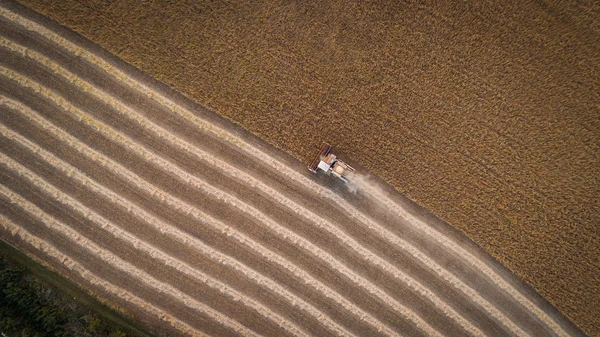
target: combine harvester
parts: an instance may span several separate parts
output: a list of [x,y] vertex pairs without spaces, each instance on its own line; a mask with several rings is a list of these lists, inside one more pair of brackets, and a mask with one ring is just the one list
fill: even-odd
[[340,179],[345,183],[349,183],[354,175],[355,169],[346,163],[338,159],[335,155],[331,153],[332,146],[329,144],[324,142],[323,144],[308,168],[312,172],[316,174],[320,169],[328,175],[332,175]]

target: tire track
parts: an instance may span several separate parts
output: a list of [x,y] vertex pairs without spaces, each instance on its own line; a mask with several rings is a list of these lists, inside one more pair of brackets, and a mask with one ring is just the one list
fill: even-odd
[[[12,41],[0,37],[0,44],[7,47],[11,50],[38,62],[71,82],[86,92],[100,98],[105,104],[113,106],[121,116],[133,121],[145,129],[157,135],[162,140],[174,145],[178,148],[217,168],[227,175],[261,191],[275,202],[279,202],[297,215],[308,220],[319,228],[330,233],[370,264],[378,267],[400,282],[406,285],[439,309],[445,316],[453,320],[466,331],[475,336],[483,336],[483,332],[473,325],[463,316],[447,304],[429,289],[384,259],[371,252],[332,223],[322,218],[246,173],[193,146],[185,141],[175,136],[128,107],[120,103],[116,97],[109,95],[37,52],[28,49]],[[79,110],[79,120],[101,132],[115,142],[126,146],[132,152],[160,167],[171,172],[175,172],[177,177],[184,177],[186,184],[193,180],[196,186],[202,185],[199,180],[185,171],[147,150],[128,137],[118,132],[102,122],[96,121],[91,116]],[[223,195],[215,188],[206,182],[202,183],[220,200],[236,197],[227,194]],[[402,245],[396,245],[405,249],[407,245],[405,240]],[[240,200],[235,201],[239,204],[244,202]]]
[[[158,293],[164,293],[179,300],[183,304],[192,309],[202,313],[212,318],[230,330],[245,336],[260,336],[237,322],[181,292],[175,288],[156,279],[147,273],[99,246],[95,243],[84,237],[66,225],[50,216],[44,212],[35,205],[29,202],[16,193],[0,185],[0,194],[11,201],[13,205],[22,209],[45,225],[50,230],[60,234],[76,245],[105,261],[110,266],[130,275],[151,287]],[[12,169],[18,170],[19,164],[2,158],[2,164]]]
[[[344,264],[306,239],[278,224],[259,210],[234,197],[203,182],[149,151],[143,149],[133,141],[101,122],[94,120],[82,111],[76,108],[51,90],[36,82],[7,68],[0,66],[0,74],[15,81],[24,87],[29,88],[42,95],[68,112],[74,114],[82,123],[89,123],[97,130],[132,152],[152,163],[156,166],[173,173],[188,185],[212,195],[215,199],[231,205],[267,226],[272,232],[284,240],[289,241],[309,252],[318,259],[325,262],[334,270],[349,278],[352,282],[380,300],[426,333],[431,336],[441,336],[441,334],[413,312],[378,287],[354,272]],[[105,156],[71,138],[70,146],[116,174],[125,177],[139,186],[147,186],[151,190],[154,186]],[[159,199],[166,200],[172,196],[161,190],[158,194]],[[59,139],[67,139],[72,137],[64,132]],[[44,129],[48,128],[48,123],[44,124]]]

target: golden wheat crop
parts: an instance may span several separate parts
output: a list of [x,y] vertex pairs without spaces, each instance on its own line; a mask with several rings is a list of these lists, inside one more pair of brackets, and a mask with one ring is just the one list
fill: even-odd
[[340,151],[466,234],[531,285],[589,335],[600,336],[600,235],[597,229],[600,220],[600,28],[597,3],[585,1],[546,5],[531,1],[470,3],[436,2],[421,4],[390,1],[373,4],[337,1],[310,2],[237,1],[233,2],[157,1],[64,1],[20,0],[27,5],[72,28],[113,53],[303,161],[309,161],[315,145],[324,140],[334,143]]

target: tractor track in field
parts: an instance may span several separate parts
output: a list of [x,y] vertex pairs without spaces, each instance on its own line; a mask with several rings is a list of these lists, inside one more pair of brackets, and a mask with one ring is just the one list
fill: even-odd
[[483,252],[423,210],[373,185],[353,194],[323,177],[310,177],[304,166],[151,80],[72,33],[43,20],[13,4],[5,4],[0,9],[0,197],[2,237],[24,251],[42,259],[67,276],[130,312],[133,316],[158,329],[186,335],[353,336],[575,336],[581,333],[541,298]]

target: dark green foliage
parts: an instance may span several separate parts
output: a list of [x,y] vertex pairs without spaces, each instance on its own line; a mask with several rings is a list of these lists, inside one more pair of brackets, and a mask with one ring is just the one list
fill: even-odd
[[6,335],[19,335],[24,331],[29,336],[65,336],[64,326],[68,319],[68,315],[61,309],[58,303],[44,295],[44,290],[41,284],[36,280],[26,280],[24,268],[20,267],[10,267],[3,259],[0,263],[0,303],[2,303],[0,310],[0,328]]
[[37,337],[50,336],[54,337],[67,336],[99,336],[124,337],[128,335],[117,329],[109,326],[94,314],[74,303],[56,290],[49,287],[31,276],[26,269],[0,258],[0,331],[7,336],[20,336]]

